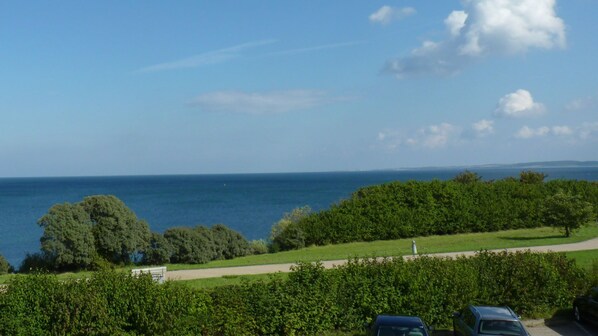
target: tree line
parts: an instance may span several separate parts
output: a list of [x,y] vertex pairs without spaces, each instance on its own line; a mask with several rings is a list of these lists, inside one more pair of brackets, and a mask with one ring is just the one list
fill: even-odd
[[[43,229],[40,252],[28,254],[18,270],[24,272],[43,269],[53,271],[95,269],[112,264],[126,265],[134,263],[139,264],[188,263],[205,263],[212,260],[233,258],[263,251],[259,246],[255,248],[239,233],[221,224],[214,225],[210,228],[200,225],[193,227],[175,227],[167,229],[163,234],[151,232],[147,223],[137,218],[134,212],[126,206],[124,202],[112,195],[97,195],[85,197],[81,202],[57,204],[51,207],[48,212],[39,219],[38,223]],[[3,262],[4,258],[0,258],[0,272]]]
[[550,226],[560,227],[567,236],[582,225],[592,222],[598,214],[598,182],[567,180],[555,180],[544,182],[545,174],[531,171],[522,171],[519,179],[511,177],[494,181],[482,181],[478,174],[466,171],[451,180],[393,182],[361,188],[352,194],[349,198],[333,205],[328,209],[313,214],[308,208],[297,208],[274,227],[272,233],[273,246],[278,250],[290,250],[312,245],[322,245],[363,241],[386,240],[423,236],[495,231]]

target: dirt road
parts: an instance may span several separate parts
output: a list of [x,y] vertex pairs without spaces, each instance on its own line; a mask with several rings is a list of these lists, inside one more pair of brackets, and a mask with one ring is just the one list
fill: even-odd
[[[294,263],[289,263],[285,264],[276,264],[248,266],[217,268],[201,269],[169,271],[165,275],[168,280],[186,280],[208,278],[237,275],[245,275],[264,274],[282,272],[290,272]],[[518,248],[490,250],[493,251],[502,251],[507,250],[511,252],[530,250],[537,252],[562,252],[588,250],[598,249],[598,237],[587,241],[575,243],[556,245],[541,246]],[[445,257],[455,257],[460,255],[473,256],[477,251],[464,251],[460,252],[430,254],[430,256]],[[347,260],[334,260],[330,261],[323,261],[322,263],[325,268],[332,268],[335,266],[346,264]],[[419,255],[415,256],[402,256],[406,260],[419,257]]]

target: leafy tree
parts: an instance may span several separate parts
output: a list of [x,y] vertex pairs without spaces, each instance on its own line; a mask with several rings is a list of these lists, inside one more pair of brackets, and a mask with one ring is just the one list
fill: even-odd
[[91,264],[95,254],[94,241],[94,237],[92,231],[92,223],[89,214],[85,212],[84,208],[77,204],[64,203],[55,205],[43,216],[38,220],[38,224],[44,229],[44,233],[40,239],[42,252],[46,255],[47,259],[55,269],[84,268]]
[[591,203],[585,201],[578,195],[573,195],[560,190],[555,194],[548,197],[545,201],[542,210],[542,220],[544,224],[564,229],[565,236],[569,237],[572,231],[577,229],[595,219],[595,214]]
[[171,245],[173,249],[173,253],[171,257],[171,262],[176,263],[199,264],[208,262],[213,259],[214,253],[213,242],[204,234],[202,234],[201,229],[185,227],[176,227],[167,229],[164,233],[164,236]]
[[520,173],[520,177],[519,181],[522,183],[529,184],[537,184],[542,183],[547,176],[546,174],[538,172],[530,171],[521,171]]
[[153,265],[168,263],[173,252],[173,248],[169,241],[161,234],[153,232],[152,231],[149,246],[143,251],[143,263]]
[[466,170],[457,175],[452,179],[454,182],[466,184],[469,183],[473,183],[481,181],[481,177],[477,173]]
[[277,252],[283,250],[287,250],[303,248],[305,245],[305,234],[298,224],[301,220],[307,217],[311,214],[311,208],[307,206],[296,208],[289,213],[285,213],[282,219],[281,219],[272,227],[270,239],[271,239],[271,247],[272,251]]
[[250,247],[250,254],[255,255],[268,253],[268,246],[267,242],[263,239],[259,239],[261,240],[253,240],[249,243]]
[[93,232],[95,240],[97,252],[107,260],[114,262],[130,263],[134,259],[135,255],[140,253],[148,246],[151,234],[148,225],[145,221],[139,220],[133,211],[128,208],[123,202],[116,197],[111,195],[99,195],[93,196],[85,197],[81,204],[90,217],[93,223]]
[[13,271],[12,267],[2,254],[1,256],[0,254],[0,275],[10,273]]
[[217,224],[212,226],[211,231],[217,254],[216,259],[231,259],[249,254],[249,242],[238,232],[229,228],[222,224]]

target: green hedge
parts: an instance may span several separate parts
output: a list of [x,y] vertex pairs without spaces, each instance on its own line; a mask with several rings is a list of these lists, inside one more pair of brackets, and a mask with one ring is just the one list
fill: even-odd
[[560,190],[581,196],[583,200],[591,204],[598,213],[598,183],[585,181],[563,180],[555,180],[544,183],[523,183],[513,178],[491,182],[460,183],[453,181],[442,181],[436,180],[428,182],[419,181],[395,182],[362,188],[357,191],[348,199],[334,205],[329,209],[308,216],[287,229],[301,229],[305,246],[363,241],[386,240],[419,236],[496,231],[510,229],[541,227],[541,205],[546,198]]
[[240,285],[219,287],[211,290],[193,290],[176,283],[155,284],[147,277],[136,278],[111,271],[95,273],[91,279],[61,282],[53,275],[26,275],[16,277],[0,296],[0,335],[286,335],[316,335],[335,330],[356,330],[380,313],[419,315],[428,323],[441,327],[449,326],[452,312],[468,304],[508,305],[525,317],[547,316],[556,309],[569,307],[575,295],[584,291],[591,277],[562,254],[541,254],[526,252],[511,254],[482,252],[471,258],[446,259],[423,257],[413,261],[393,260],[352,260],[346,265],[325,271],[320,264],[301,264],[285,279],[244,283]]

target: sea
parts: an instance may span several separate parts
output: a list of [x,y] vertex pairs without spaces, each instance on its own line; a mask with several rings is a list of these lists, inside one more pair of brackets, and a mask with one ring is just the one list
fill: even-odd
[[[36,223],[54,204],[79,202],[86,196],[103,194],[116,196],[135,212],[138,217],[147,221],[152,231],[163,233],[169,227],[223,224],[241,233],[249,240],[268,238],[272,226],[286,213],[298,207],[307,205],[314,211],[319,211],[350,197],[352,193],[361,187],[395,181],[422,180],[448,180],[464,170],[463,168],[445,168],[441,169],[417,169],[351,172],[294,173],[187,175],[28,178],[0,178],[0,252],[13,266],[18,267],[27,254],[39,252],[42,230]],[[536,168],[532,169],[547,174],[547,179],[570,179],[598,181],[598,167],[586,168],[574,167],[570,168]],[[485,180],[494,180],[512,176],[517,178],[522,168],[468,168],[477,173]]]

